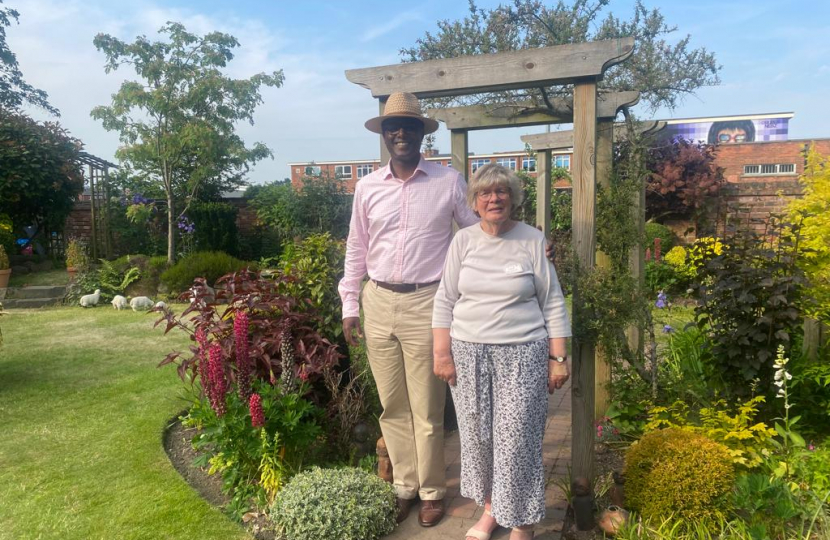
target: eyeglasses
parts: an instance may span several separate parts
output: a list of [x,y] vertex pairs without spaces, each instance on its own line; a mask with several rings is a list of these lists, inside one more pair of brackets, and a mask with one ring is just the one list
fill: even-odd
[[486,200],[490,200],[491,196],[495,194],[497,200],[501,200],[505,199],[511,195],[510,189],[498,188],[494,190],[488,190],[480,191],[476,193],[478,199],[483,201]]
[[394,133],[402,129],[407,132],[411,133],[416,132],[421,129],[423,129],[423,123],[414,119],[390,119],[382,122],[382,130],[385,132],[389,132]]
[[717,137],[718,141],[723,143],[732,141],[735,142],[744,142],[746,139],[746,135],[742,133],[732,135],[725,133],[720,133]]

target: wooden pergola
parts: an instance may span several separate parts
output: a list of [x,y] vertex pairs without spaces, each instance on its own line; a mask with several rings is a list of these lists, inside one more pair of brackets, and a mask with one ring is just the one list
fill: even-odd
[[[111,234],[109,227],[108,204],[105,203],[109,198],[109,168],[117,169],[118,166],[101,158],[85,152],[80,152],[78,160],[82,165],[86,165],[88,169],[88,180],[90,192],[90,214],[91,230],[90,249],[93,260],[97,260],[101,256],[108,258],[112,257]],[[103,206],[100,201],[104,201]]]
[[[573,123],[573,144],[572,175],[573,185],[572,240],[581,268],[592,269],[596,260],[595,210],[597,173],[598,108],[597,83],[608,68],[627,59],[634,51],[633,37],[610,40],[498,53],[357,69],[345,71],[348,80],[370,90],[379,103],[381,114],[388,96],[395,92],[410,92],[421,98],[456,96],[573,84],[573,99],[554,101],[555,114],[510,115],[510,111],[495,116],[483,107],[478,115],[470,108],[455,112],[464,120],[443,119],[451,129],[452,166],[467,176],[467,134],[469,130],[526,125],[522,120],[536,124],[565,123]],[[573,366],[572,405],[573,475],[591,480],[594,476],[594,426],[595,343],[574,339],[572,348]],[[550,205],[539,199],[536,206],[543,209],[542,223],[550,224]],[[381,163],[388,161],[388,154],[381,139]],[[546,178],[550,168],[540,170],[537,161],[537,178]],[[575,309],[575,327],[584,323],[578,319],[581,310]],[[573,298],[576,307],[580,301],[579,291],[575,288]],[[432,113],[438,119],[450,110]],[[549,202],[550,184],[545,181],[547,195]]]

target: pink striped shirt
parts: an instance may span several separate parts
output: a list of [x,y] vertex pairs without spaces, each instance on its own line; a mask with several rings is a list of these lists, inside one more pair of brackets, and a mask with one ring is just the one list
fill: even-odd
[[480,221],[466,203],[466,184],[461,174],[452,169],[421,159],[412,177],[405,181],[395,177],[388,165],[362,178],[356,185],[346,255],[344,276],[339,285],[344,317],[359,317],[359,296],[362,280],[368,274],[370,279],[392,283],[427,283],[440,280],[447,251],[452,238],[452,224],[453,218],[462,228]]

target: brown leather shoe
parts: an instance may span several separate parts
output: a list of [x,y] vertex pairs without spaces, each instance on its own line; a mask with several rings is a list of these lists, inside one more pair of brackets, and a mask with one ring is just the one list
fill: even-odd
[[410,499],[396,498],[397,506],[397,514],[396,519],[397,523],[403,522],[407,517],[413,504],[415,499]]
[[443,500],[426,500],[421,502],[418,520],[420,525],[424,527],[430,527],[436,525],[442,518],[444,514]]

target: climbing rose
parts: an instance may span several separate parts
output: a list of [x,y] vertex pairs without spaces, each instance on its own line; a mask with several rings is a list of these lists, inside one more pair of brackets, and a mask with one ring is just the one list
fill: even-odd
[[249,407],[251,417],[251,421],[254,428],[259,428],[265,425],[264,413],[263,412],[261,398],[258,394],[255,393],[250,396]]
[[234,321],[234,330],[237,373],[237,382],[239,394],[244,401],[248,400],[251,394],[251,369],[249,355],[248,329],[249,319],[247,313],[240,311],[236,313]]

